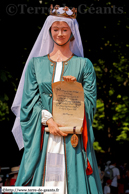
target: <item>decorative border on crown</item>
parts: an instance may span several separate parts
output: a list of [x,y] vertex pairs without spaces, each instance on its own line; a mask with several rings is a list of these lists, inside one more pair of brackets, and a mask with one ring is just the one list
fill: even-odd
[[71,18],[72,19],[76,19],[77,15],[77,8],[74,8],[74,6],[71,10],[73,12],[73,14],[69,15],[68,15],[66,11],[70,10],[67,6],[66,5],[63,9],[65,12],[61,14],[57,12],[59,11],[56,10],[58,10],[60,6],[58,5],[57,4],[54,8],[55,12],[53,12],[53,6],[51,3],[50,10],[50,15],[61,17]]

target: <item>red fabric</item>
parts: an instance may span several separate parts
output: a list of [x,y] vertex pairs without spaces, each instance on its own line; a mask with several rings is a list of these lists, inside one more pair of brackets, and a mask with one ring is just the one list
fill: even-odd
[[82,133],[83,137],[83,142],[84,150],[86,151],[87,148],[88,138],[87,123],[86,119],[85,110],[84,112],[84,116],[83,125],[83,129]]
[[[4,186],[15,186],[16,179],[12,178],[11,178],[8,183],[8,179],[5,183]],[[6,194],[11,194],[9,193],[5,192],[7,193],[3,193]]]
[[10,186],[14,186],[16,181],[16,179],[12,178],[11,178],[10,182]]
[[89,175],[93,173],[93,170],[87,157],[87,163],[86,174]]
[[40,148],[40,152],[42,150],[43,142],[43,138],[45,126],[43,125],[42,124],[41,131],[41,135]]
[[[85,152],[86,152],[87,149],[88,137],[87,122],[85,112],[84,110],[84,115],[83,126],[83,130],[82,134],[83,138],[83,144]],[[86,174],[89,175],[93,173],[93,170],[87,157],[87,163]]]

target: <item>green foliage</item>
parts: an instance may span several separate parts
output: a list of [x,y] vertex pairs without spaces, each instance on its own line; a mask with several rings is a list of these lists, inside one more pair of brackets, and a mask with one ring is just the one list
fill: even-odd
[[1,69],[0,72],[0,83],[3,87],[2,88],[2,93],[0,95],[0,122],[3,121],[7,121],[8,123],[9,119],[9,112],[10,108],[9,106],[10,102],[9,104],[10,96],[10,89],[13,88],[13,90],[16,90],[16,86],[14,82],[12,81],[14,81],[12,76],[6,69],[6,67],[3,68],[5,69]]
[[[9,115],[9,109],[8,104],[8,100],[6,100],[8,97],[5,95],[5,99],[4,101],[1,101],[0,99],[0,121],[2,121],[6,119],[7,115]],[[7,119],[8,121],[8,118]]]
[[[96,72],[97,80],[98,97],[97,104],[97,111],[94,118],[93,125],[96,141],[100,142],[100,147],[106,151],[115,149],[114,145],[120,145],[125,143],[129,141],[129,97],[128,93],[129,89],[129,61],[128,57],[129,47],[128,48],[129,42],[127,38],[126,38],[129,31],[127,24],[128,19],[126,15],[124,17],[120,16],[114,17],[114,23],[113,21],[114,26],[113,27],[109,18],[104,23],[104,27],[102,31],[103,37],[99,36],[99,40],[100,42],[98,48],[100,48],[97,53],[98,58],[94,63],[94,67]],[[108,37],[105,31],[109,32],[112,25],[112,33],[108,34]],[[124,32],[120,30],[123,28]],[[101,140],[103,137],[103,141]]]
[[104,103],[99,99],[98,98],[97,103],[96,107],[97,105],[97,110],[95,116],[94,115],[93,125],[92,123],[93,128],[97,129],[98,130],[104,130],[104,121],[103,121],[105,116],[104,113]]
[[99,152],[104,153],[104,149],[103,151],[102,148],[99,144],[100,143],[96,141],[93,143],[93,147],[96,152]]

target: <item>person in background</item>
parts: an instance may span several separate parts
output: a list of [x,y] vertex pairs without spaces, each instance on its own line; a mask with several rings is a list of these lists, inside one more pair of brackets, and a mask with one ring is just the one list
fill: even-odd
[[127,168],[125,180],[124,184],[125,192],[127,194],[129,194],[129,164],[127,164]]
[[1,176],[0,178],[0,194],[2,194],[1,189],[2,185],[3,187],[3,182]]
[[110,194],[111,192],[110,186],[112,181],[109,179],[107,179],[106,184],[104,187],[104,194]]
[[[3,185],[3,181],[0,175],[0,194],[2,194],[1,189],[1,188]],[[1,165],[0,167],[0,174],[1,172]]]
[[118,166],[120,173],[120,179],[118,181],[118,194],[124,194],[124,188],[125,176],[126,172],[124,164],[122,161],[120,161]]
[[102,160],[100,158],[98,161],[98,168],[101,182],[102,186],[103,189],[104,183],[103,185],[104,172],[104,165],[102,164]]
[[5,183],[5,186],[14,186],[17,179],[18,174],[19,170],[19,166],[16,166],[11,168],[11,173],[10,171],[9,176]]
[[113,178],[111,184],[111,193],[114,194],[118,194],[118,184],[117,180],[120,179],[120,172],[118,168],[116,166],[116,160],[114,157],[111,161],[111,163],[110,168],[114,168],[112,169],[113,171]]

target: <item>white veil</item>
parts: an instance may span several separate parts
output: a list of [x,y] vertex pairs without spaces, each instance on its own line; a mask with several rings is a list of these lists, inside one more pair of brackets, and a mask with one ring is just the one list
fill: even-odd
[[75,55],[83,57],[83,48],[81,39],[79,29],[78,23],[76,19],[72,19],[68,18],[54,16],[50,15],[51,16],[48,16],[41,30],[33,47],[27,60],[21,77],[17,91],[11,108],[12,112],[14,113],[16,117],[12,131],[13,134],[17,144],[19,148],[19,150],[23,148],[24,146],[23,140],[21,127],[20,124],[20,111],[22,96],[24,83],[24,79],[26,68],[30,59],[33,57],[43,56],[48,54],[53,51],[54,43],[50,36],[49,32],[49,28],[50,28],[53,22],[58,21],[63,21],[67,22],[67,23],[71,29],[72,32],[75,39],[74,40],[70,42],[70,48],[71,50]]

